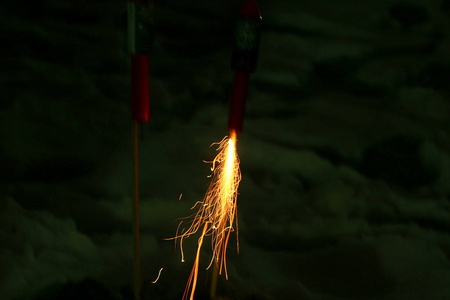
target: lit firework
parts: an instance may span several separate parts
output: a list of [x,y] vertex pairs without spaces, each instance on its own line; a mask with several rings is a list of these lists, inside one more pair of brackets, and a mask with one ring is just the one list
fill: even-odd
[[[194,234],[202,227],[202,233],[198,241],[198,245],[196,258],[182,299],[187,299],[190,293],[190,299],[193,299],[197,280],[200,252],[204,237],[207,236],[212,236],[212,258],[207,269],[214,264],[218,267],[220,275],[224,269],[227,280],[226,254],[227,246],[231,232],[234,231],[233,225],[236,215],[236,204],[238,187],[241,177],[239,166],[239,160],[236,149],[236,142],[237,138],[235,131],[231,131],[230,138],[225,137],[218,145],[218,154],[212,162],[212,180],[203,200],[196,203],[191,209],[198,207],[198,210],[191,221],[189,228],[176,236],[174,239],[180,239],[180,245],[182,256],[182,261],[184,261],[183,246],[183,240],[188,237]],[[236,235],[237,233],[237,219],[236,221]]]
[[200,252],[205,236],[212,236],[212,257],[207,269],[214,266],[211,288],[211,299],[215,298],[217,279],[217,273],[222,274],[223,269],[227,280],[226,253],[231,232],[234,231],[233,224],[236,217],[237,250],[239,250],[237,216],[236,211],[237,191],[241,176],[239,166],[239,160],[236,149],[237,133],[242,132],[250,72],[255,71],[259,46],[261,17],[256,0],[247,0],[239,12],[239,18],[237,22],[232,57],[232,69],[235,71],[228,124],[229,138],[225,137],[218,145],[219,153],[212,162],[212,180],[203,201],[198,201],[191,209],[198,207],[197,213],[193,215],[188,229],[178,234],[178,230],[183,221],[179,224],[176,235],[173,239],[180,239],[181,257],[184,262],[183,243],[184,239],[194,234],[202,227],[201,235],[198,241],[197,253],[191,273],[182,300],[188,299],[193,300],[197,281]]

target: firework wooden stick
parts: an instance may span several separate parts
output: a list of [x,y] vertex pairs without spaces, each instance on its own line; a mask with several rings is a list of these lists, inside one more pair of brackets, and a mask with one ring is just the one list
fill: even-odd
[[[213,263],[212,278],[211,283],[210,298],[211,300],[215,300],[216,298],[217,283],[218,279],[219,271],[219,265],[218,267],[219,262],[217,260]],[[223,231],[223,225],[222,228],[219,228],[218,231],[221,232]]]
[[140,248],[139,225],[139,188],[138,165],[138,122],[134,120],[133,133],[133,196],[132,208],[133,220],[133,267],[134,295],[136,300],[140,299],[141,286],[140,257]]

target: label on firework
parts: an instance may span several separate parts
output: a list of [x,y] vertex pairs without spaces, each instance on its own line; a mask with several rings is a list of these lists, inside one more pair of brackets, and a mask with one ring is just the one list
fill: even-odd
[[239,19],[236,26],[232,57],[232,61],[231,65],[233,70],[238,71],[244,71],[251,72],[255,70],[258,57],[259,46],[260,36],[260,21],[258,20]]
[[128,2],[128,51],[132,55],[148,54],[153,43],[153,34],[152,21],[150,9],[150,4],[147,2],[139,2]]

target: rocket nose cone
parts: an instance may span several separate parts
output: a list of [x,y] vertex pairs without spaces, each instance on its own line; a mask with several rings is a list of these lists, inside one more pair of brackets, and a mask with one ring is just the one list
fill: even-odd
[[239,12],[239,15],[244,18],[247,19],[254,20],[258,20],[262,17],[261,16],[256,0],[248,0],[244,5]]

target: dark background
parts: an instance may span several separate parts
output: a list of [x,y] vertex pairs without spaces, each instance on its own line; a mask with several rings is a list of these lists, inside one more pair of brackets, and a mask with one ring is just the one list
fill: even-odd
[[[220,279],[218,293],[228,299],[450,299],[450,117],[449,82],[450,74],[450,2],[431,0],[404,1],[258,0],[263,20],[258,68],[251,78],[244,131],[237,139],[243,177],[238,202],[240,252],[237,256],[234,235],[228,255],[229,280]],[[131,299],[131,161],[130,58],[126,51],[126,4],[122,1],[3,1],[0,7],[1,40],[0,167],[0,299]],[[154,1],[155,43],[150,55],[152,121],[144,126],[144,140],[140,146],[142,260],[144,299],[180,299],[191,269],[197,241],[195,237],[185,242],[186,263],[181,263],[179,248],[163,238],[174,236],[179,218],[190,214],[189,208],[203,197],[209,182],[209,166],[201,162],[215,157],[213,143],[225,137],[233,74],[230,68],[232,37],[237,12],[244,1]],[[197,299],[206,299],[211,271],[205,271],[210,256],[208,247],[203,248]],[[152,284],[160,268],[164,267],[159,282]]]

